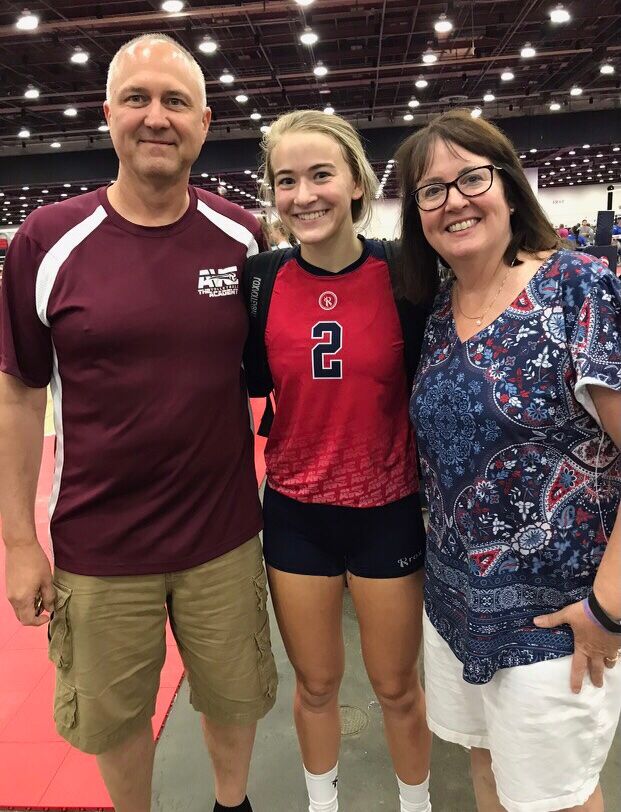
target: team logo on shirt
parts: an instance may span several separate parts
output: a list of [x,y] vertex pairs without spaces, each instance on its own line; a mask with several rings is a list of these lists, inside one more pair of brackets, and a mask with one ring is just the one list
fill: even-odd
[[338,303],[338,299],[335,293],[331,291],[324,291],[320,296],[318,302],[320,307],[324,310],[329,311],[334,309]]
[[207,295],[212,298],[233,295],[237,294],[239,290],[239,283],[236,266],[230,266],[225,268],[212,268],[199,270],[198,281],[198,293],[201,295]]

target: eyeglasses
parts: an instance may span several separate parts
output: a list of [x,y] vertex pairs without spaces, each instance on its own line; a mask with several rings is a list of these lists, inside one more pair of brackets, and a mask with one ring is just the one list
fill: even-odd
[[491,164],[474,168],[465,172],[449,183],[439,182],[427,184],[416,189],[413,193],[418,207],[424,211],[433,211],[443,206],[446,202],[450,188],[455,186],[462,195],[469,197],[476,197],[488,191],[492,186],[494,169],[501,170],[502,168]]

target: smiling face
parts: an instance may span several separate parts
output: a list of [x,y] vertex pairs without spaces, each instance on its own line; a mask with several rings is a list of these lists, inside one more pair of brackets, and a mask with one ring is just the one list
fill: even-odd
[[202,93],[196,77],[183,53],[167,42],[146,40],[131,47],[121,55],[110,91],[110,97],[104,104],[104,111],[121,169],[139,178],[175,182],[188,175],[192,165],[197,158],[208,131],[212,111],[204,107]]
[[362,198],[362,190],[354,179],[339,143],[333,138],[320,132],[292,131],[284,134],[272,151],[270,160],[274,181],[274,195],[276,207],[283,223],[302,245],[327,246],[346,235],[349,239],[353,232],[352,201]]
[[[446,204],[433,211],[420,211],[421,223],[425,237],[437,253],[453,267],[461,261],[470,261],[479,257],[486,258],[490,252],[497,253],[500,247],[504,251],[511,238],[510,208],[498,170],[494,170],[493,183],[489,190],[476,197],[466,197],[454,187],[450,188]],[[417,187],[436,181],[449,182],[470,169],[495,163],[487,157],[474,153],[454,144],[436,140],[432,154],[424,175],[416,183]]]

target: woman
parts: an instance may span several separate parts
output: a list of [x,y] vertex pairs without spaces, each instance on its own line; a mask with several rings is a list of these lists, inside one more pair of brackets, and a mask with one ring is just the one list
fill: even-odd
[[[356,236],[354,224],[366,220],[378,185],[355,130],[341,118],[314,111],[300,111],[278,118],[264,138],[265,188],[271,190],[281,222],[300,244],[282,253],[271,296],[264,336],[250,334],[267,356],[277,407],[266,449],[267,482],[264,501],[264,551],[277,621],[296,676],[294,715],[301,749],[311,812],[337,810],[337,764],[340,742],[339,689],[344,669],[342,611],[345,577],[356,609],[366,669],[383,711],[386,736],[397,776],[403,812],[426,812],[431,809],[428,791],[430,735],[426,726],[424,699],[416,667],[422,622],[422,571],[425,537],[418,496],[414,445],[409,419],[404,339],[382,243]],[[419,315],[417,357],[425,318]]]
[[[411,416],[416,429],[430,512],[427,547],[424,632],[428,724],[442,738],[471,748],[472,772],[480,812],[546,812],[553,810],[604,810],[598,777],[614,735],[621,703],[621,669],[615,667],[621,642],[621,517],[621,283],[592,257],[559,249],[559,239],[540,208],[508,139],[494,125],[456,110],[440,116],[404,143],[398,152],[403,194],[403,241],[406,293],[435,299],[411,400]],[[450,279],[439,287],[438,259],[451,270]]]

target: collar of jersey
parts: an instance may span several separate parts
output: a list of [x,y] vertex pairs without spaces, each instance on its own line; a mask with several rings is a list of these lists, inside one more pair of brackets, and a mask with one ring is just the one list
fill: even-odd
[[97,191],[99,200],[106,212],[110,221],[115,225],[125,231],[138,236],[152,237],[156,238],[179,233],[191,224],[197,209],[197,196],[193,186],[188,184],[188,191],[190,200],[188,208],[178,220],[170,224],[159,226],[146,226],[133,223],[122,217],[110,204],[107,197],[107,187],[100,187]]
[[358,235],[358,239],[363,243],[363,249],[359,258],[346,267],[336,272],[326,270],[311,264],[303,259],[300,252],[300,247],[296,246],[293,253],[293,257],[303,270],[317,276],[324,276],[333,277],[336,275],[343,275],[354,271],[361,267],[368,258],[370,254],[370,247],[366,240],[363,236]]

